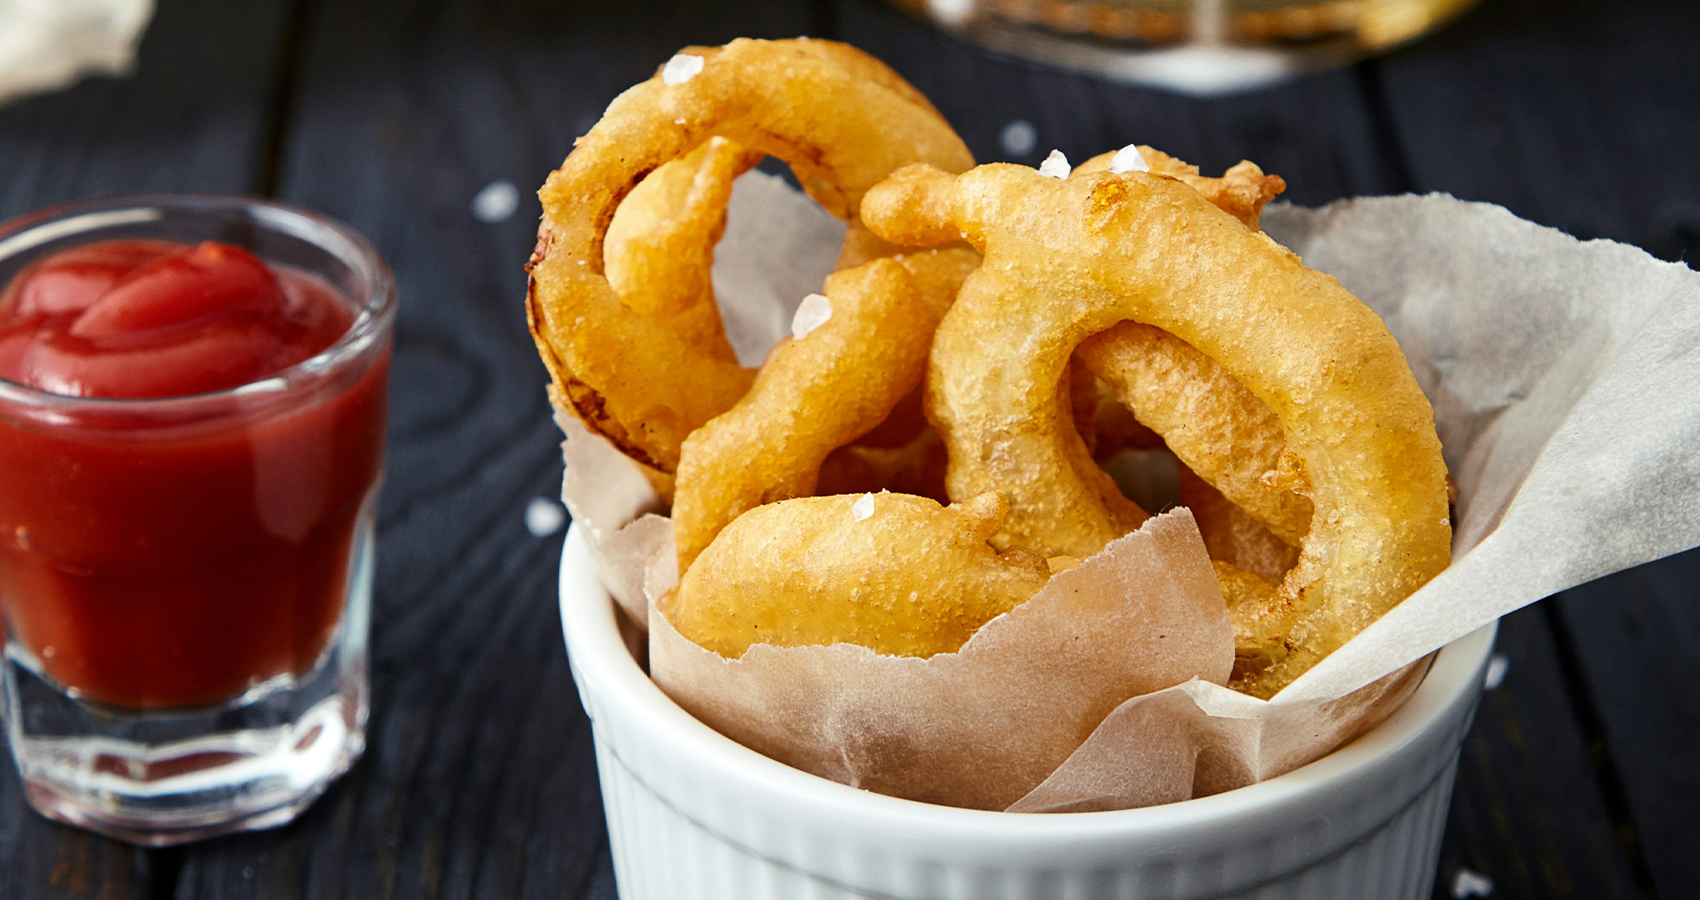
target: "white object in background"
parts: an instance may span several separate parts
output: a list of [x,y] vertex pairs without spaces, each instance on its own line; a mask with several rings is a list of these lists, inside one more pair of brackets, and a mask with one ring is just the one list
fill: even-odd
[[1036,127],[1030,122],[1018,119],[1007,124],[1000,133],[1000,146],[1007,155],[1014,157],[1024,157],[1033,152],[1037,145],[1038,135]]
[[634,660],[620,632],[624,619],[601,584],[576,523],[568,533],[560,576],[561,609],[573,678],[591,721],[615,870],[622,900],[779,900],[783,898],[913,900],[1032,900],[1161,897],[1170,900],[1424,900],[1432,896],[1439,847],[1459,752],[1479,698],[1495,628],[1486,626],[1444,648],[1412,698],[1375,730],[1313,764],[1248,787],[1186,802],[1113,812],[1018,814],[942,807],[865,792],[787,767],[725,738],[692,717],[661,693]]
[[517,211],[520,200],[520,192],[514,183],[505,179],[499,179],[489,183],[474,196],[471,206],[474,217],[481,222],[492,224],[506,221]]
[[154,0],[0,0],[0,104],[25,95],[57,89],[72,83],[85,74],[126,74],[131,68],[139,40],[154,11]]
[[526,528],[534,537],[545,537],[559,532],[567,523],[567,513],[559,502],[545,497],[534,497],[526,507],[524,518]]

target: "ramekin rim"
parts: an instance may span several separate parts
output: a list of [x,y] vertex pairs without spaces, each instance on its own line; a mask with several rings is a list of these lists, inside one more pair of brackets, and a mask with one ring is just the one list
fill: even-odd
[[[1322,785],[1359,774],[1420,738],[1458,702],[1473,702],[1472,682],[1479,689],[1498,623],[1487,625],[1443,648],[1414,694],[1374,730],[1312,763],[1263,782],[1211,796],[1138,809],[1074,813],[1017,814],[943,806],[863,791],[798,770],[747,748],[722,735],[678,707],[636,664],[618,633],[615,604],[595,574],[578,523],[571,524],[566,537],[560,575],[560,603],[568,652],[576,675],[610,691],[605,699],[621,705],[621,716],[643,718],[646,730],[664,732],[668,740],[692,745],[697,762],[740,775],[750,783],[819,807],[824,818],[855,815],[865,827],[901,827],[933,836],[973,840],[976,836],[1021,834],[1024,839],[1047,842],[1129,838],[1133,834],[1205,827],[1232,827],[1247,818],[1323,789]],[[586,591],[577,604],[569,597],[569,578],[576,576]]]

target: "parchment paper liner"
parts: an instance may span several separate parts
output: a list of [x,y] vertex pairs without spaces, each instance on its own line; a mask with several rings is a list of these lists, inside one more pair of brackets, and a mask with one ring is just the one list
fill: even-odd
[[[671,530],[646,482],[616,450],[567,419],[565,500],[579,521],[609,590],[636,621],[649,621],[652,674],[669,695],[715,728],[771,756],[828,778],[914,799],[1023,812],[1117,809],[1181,800],[1261,781],[1314,760],[1381,721],[1415,689],[1427,654],[1516,608],[1566,587],[1700,544],[1700,274],[1612,242],[1583,242],[1515,218],[1501,208],[1435,195],[1342,201],[1321,210],[1271,207],[1263,226],[1314,268],[1333,274],[1387,321],[1435,408],[1437,426],[1460,491],[1452,567],[1269,702],[1223,689],[1221,619],[1202,612],[1196,569],[1203,553],[1188,515],[1160,516],[1147,532],[1126,537],[1052,588],[1081,587],[1089,596],[1077,606],[1052,595],[990,624],[959,654],[926,662],[885,658],[850,647],[765,649],[730,663],[687,642],[648,609],[643,588],[662,589],[673,580]],[[778,336],[796,303],[829,267],[837,233],[819,210],[774,179],[756,174],[741,180],[716,268],[716,288],[740,353],[753,360]],[[1050,657],[1061,634],[1096,643],[1090,680],[1068,684]],[[1186,652],[1149,654],[1149,630],[1100,627],[1110,619],[1173,616],[1182,609],[1198,613],[1161,632]],[[1156,564],[1183,573],[1160,585],[1149,579]],[[982,634],[1001,652],[977,652]]]

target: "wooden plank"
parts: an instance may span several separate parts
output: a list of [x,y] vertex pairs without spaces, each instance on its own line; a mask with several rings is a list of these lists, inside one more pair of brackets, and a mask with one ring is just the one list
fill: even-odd
[[1492,0],[1438,36],[1393,56],[1377,67],[1393,134],[1410,169],[1416,189],[1502,204],[1521,216],[1585,238],[1607,238],[1636,244],[1663,258],[1700,263],[1700,168],[1693,165],[1693,149],[1700,142],[1700,59],[1691,50],[1700,29],[1700,4],[1668,0],[1632,0],[1604,5],[1577,0]]
[[1693,825],[1693,811],[1700,802],[1700,770],[1694,747],[1700,732],[1700,687],[1692,674],[1700,664],[1700,616],[1694,605],[1700,587],[1700,551],[1691,551],[1569,590],[1556,599],[1564,642],[1586,684],[1580,685],[1600,724],[1592,752],[1616,769],[1627,808],[1633,815],[1633,840],[1638,842],[1661,897],[1700,897],[1700,873],[1692,863],[1700,856],[1700,830]]
[[[76,197],[149,190],[253,192],[273,104],[275,66],[286,9],[285,0],[263,0],[234,4],[213,0],[175,0],[161,5],[141,45],[134,74],[125,78],[96,77],[59,92],[28,98],[0,108],[0,210],[1,219]],[[48,822],[28,811],[14,770],[8,761],[0,775],[0,898],[146,897],[170,888],[177,854],[147,852]]]
[[[1659,256],[1700,265],[1700,177],[1690,150],[1700,138],[1700,62],[1690,48],[1700,29],[1700,6],[1655,0],[1614,4],[1496,0],[1434,39],[1392,56],[1377,67],[1390,133],[1396,137],[1416,188],[1504,204],[1517,214],[1586,238],[1603,237],[1637,244]],[[1691,766],[1693,736],[1700,732],[1700,694],[1684,673],[1700,664],[1700,607],[1690,601],[1698,563],[1686,555],[1569,592],[1559,602],[1563,656],[1577,673],[1584,718],[1598,721],[1598,732],[1588,729],[1615,824],[1642,886],[1669,897],[1700,894],[1693,861],[1700,842],[1688,814],[1700,796],[1700,771]]]
[[1487,691],[1463,751],[1437,879],[1441,897],[1447,897],[1462,872],[1491,879],[1494,898],[1630,898],[1638,896],[1634,877],[1619,851],[1610,816],[1573,711],[1545,610],[1530,606],[1503,619],[1495,651],[1504,657],[1503,682]]
[[158,866],[155,853],[112,841],[84,831],[49,823],[27,808],[13,767],[8,761],[0,773],[0,897],[19,900],[38,898],[63,898],[115,900],[150,898],[153,884],[170,878],[169,865]]
[[[292,827],[188,849],[176,891],[179,897],[612,897],[605,833],[588,731],[569,677],[559,628],[555,582],[560,536],[532,537],[522,524],[528,500],[559,494],[559,442],[542,390],[546,378],[523,324],[523,264],[531,249],[539,210],[531,194],[617,92],[642,79],[684,44],[723,42],[741,33],[780,36],[805,30],[808,12],[783,4],[747,3],[733,10],[652,1],[577,9],[522,1],[363,2],[315,3],[280,176],[281,195],[346,220],[372,238],[398,275],[401,304],[373,627],[374,708],[367,755],[350,776]],[[519,187],[522,201],[512,218],[490,224],[474,220],[470,203],[483,188],[503,179]]]
[[287,0],[258,0],[235,4],[213,0],[174,0],[161,4],[142,42],[134,74],[126,78],[95,77],[60,92],[27,98],[0,109],[0,212],[5,218],[71,198],[151,190],[253,192],[272,110],[275,71]]

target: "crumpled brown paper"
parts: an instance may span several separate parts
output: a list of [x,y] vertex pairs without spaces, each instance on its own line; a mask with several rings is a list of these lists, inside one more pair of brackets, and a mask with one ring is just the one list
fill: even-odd
[[[1335,275],[1388,322],[1434,406],[1439,433],[1460,491],[1452,567],[1269,702],[1220,687],[1215,618],[1189,618],[1195,630],[1162,632],[1198,651],[1143,670],[1146,683],[1106,706],[1104,684],[1134,683],[1128,671],[1101,670],[1089,691],[1053,713],[1059,682],[1041,654],[989,655],[989,671],[955,681],[964,697],[947,703],[948,671],[977,652],[929,661],[883,659],[850,647],[752,651],[738,666],[703,651],[652,619],[651,671],[669,695],[722,731],[798,768],[863,787],[936,802],[1031,812],[1130,808],[1214,793],[1272,777],[1312,761],[1380,722],[1416,688],[1427,654],[1522,605],[1577,583],[1700,544],[1700,275],[1612,242],[1583,242],[1520,220],[1498,207],[1432,196],[1347,200],[1316,211],[1276,206],[1265,212],[1264,228],[1315,268]],[[776,180],[755,173],[740,181],[714,282],[741,353],[777,340],[804,289],[826,273],[839,231],[822,227],[819,210]],[[608,443],[567,421],[568,474],[563,495],[585,533],[608,587],[635,620],[647,614],[644,597],[673,583],[671,533],[647,481]],[[1121,603],[1174,610],[1196,601],[1183,577],[1163,596],[1121,592],[1093,573],[1146,570],[1159,539],[1135,534],[1081,568],[1099,612]],[[1033,641],[1086,624],[1059,603],[1043,625],[1023,607],[982,630]],[[1185,572],[1187,516],[1158,519],[1168,560]],[[1085,628],[1107,643],[1150,639]],[[790,293],[774,288],[776,266]],[[776,253],[774,235],[792,242]]]
[[881,656],[861,646],[753,647],[740,659],[730,661],[683,638],[653,606],[650,613],[650,667],[657,684],[687,711],[733,739],[788,764],[847,784],[904,798],[986,809],[1006,809],[1054,771],[1122,701],[1198,677],[1225,684],[1233,665],[1232,631],[1211,564],[1190,513],[1183,509],[1157,517],[1079,566],[1056,575],[1028,602],[982,627],[958,652],[923,658]]

